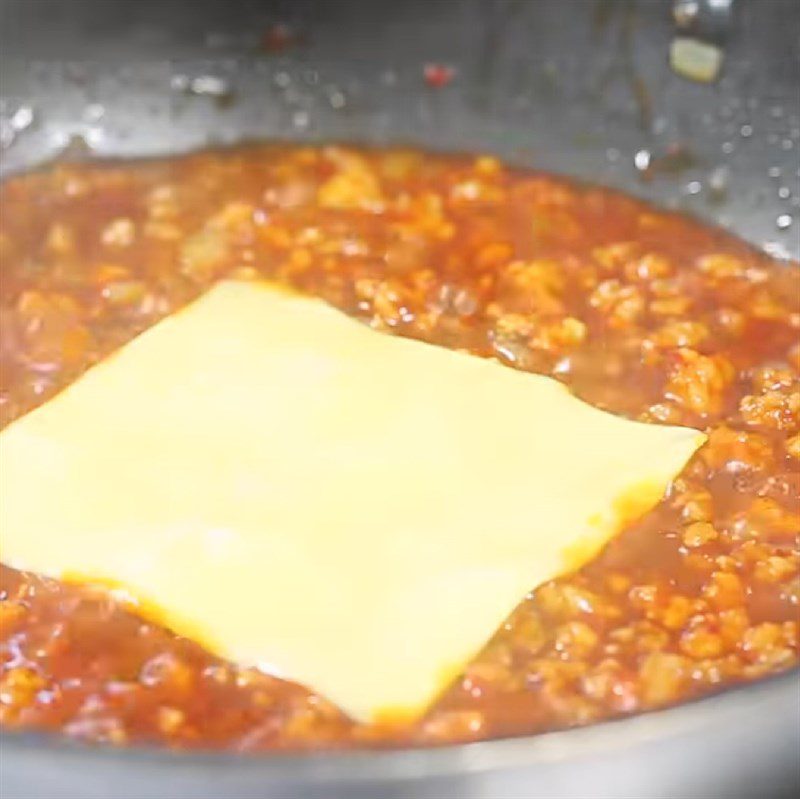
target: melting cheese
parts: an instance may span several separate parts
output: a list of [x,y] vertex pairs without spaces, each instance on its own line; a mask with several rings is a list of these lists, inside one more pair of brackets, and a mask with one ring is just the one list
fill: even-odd
[[60,578],[98,581],[123,588],[148,614],[221,656],[301,682],[326,696],[357,720],[371,720],[393,711],[420,715],[531,588],[587,561],[631,518],[653,506],[705,437],[695,430],[635,423],[598,410],[576,399],[560,383],[436,346],[376,333],[324,303],[263,284],[226,282],[144,333],[51,400],[0,433],[0,557],[10,565]]

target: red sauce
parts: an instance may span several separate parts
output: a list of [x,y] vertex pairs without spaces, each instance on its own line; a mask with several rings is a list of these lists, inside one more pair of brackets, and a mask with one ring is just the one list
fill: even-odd
[[519,608],[422,721],[412,725],[354,725],[323,699],[295,685],[220,661],[193,644],[136,617],[107,595],[3,568],[0,572],[0,720],[4,726],[49,728],[82,740],[250,750],[449,742],[579,725],[669,704],[797,666],[800,506],[800,287],[797,264],[778,264],[726,233],[604,189],[505,167],[493,158],[447,157],[416,152],[260,146],[143,163],[60,166],[9,180],[0,187],[0,424],[6,424],[46,400],[88,367],[225,276],[263,274],[323,298],[377,328],[500,359],[517,368],[555,375],[586,400],[628,417],[702,427],[711,437],[656,509],[612,542],[595,561],[578,573],[539,587]]

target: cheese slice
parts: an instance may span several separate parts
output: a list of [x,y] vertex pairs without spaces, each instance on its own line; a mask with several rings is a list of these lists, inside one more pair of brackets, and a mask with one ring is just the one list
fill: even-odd
[[12,566],[64,579],[96,581],[122,589],[156,619],[220,656],[298,681],[325,695],[355,719],[369,721],[396,712],[418,716],[477,651],[530,589],[591,558],[627,521],[652,507],[705,438],[695,430],[635,423],[598,410],[576,399],[558,382],[428,344],[376,333],[323,302],[264,284],[226,282],[141,335],[47,403],[13,423],[0,434],[0,558]]

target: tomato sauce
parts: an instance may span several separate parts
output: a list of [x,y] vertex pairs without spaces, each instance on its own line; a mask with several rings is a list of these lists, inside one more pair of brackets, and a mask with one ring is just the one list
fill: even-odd
[[47,728],[86,741],[257,750],[443,743],[541,731],[591,722],[659,707],[797,666],[800,545],[800,274],[797,264],[776,262],[725,232],[605,189],[507,167],[492,157],[445,156],[405,150],[260,145],[147,162],[61,165],[7,180],[0,189],[0,426],[41,404],[96,362],[224,277],[264,275],[321,297],[377,329],[495,358],[515,368],[553,375],[589,402],[630,418],[696,426],[710,437],[656,509],[613,541],[591,565],[534,590],[421,721],[405,725],[357,725],[320,697],[294,684],[219,660],[190,642],[137,617],[108,594],[0,567],[0,723],[7,728]]

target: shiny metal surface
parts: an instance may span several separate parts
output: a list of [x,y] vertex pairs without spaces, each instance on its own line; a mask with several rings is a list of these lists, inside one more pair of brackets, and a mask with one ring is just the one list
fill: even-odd
[[406,799],[586,799],[679,799],[791,797],[800,785],[800,725],[796,716],[800,699],[796,673],[779,679],[661,712],[572,731],[438,749],[243,758],[218,754],[192,755],[150,751],[89,750],[36,739],[3,740],[0,785],[4,799],[50,797],[68,799],[219,799],[223,797],[234,799]]
[[[800,256],[800,99],[800,17],[792,0],[738,0],[729,24],[723,78],[713,85],[692,84],[670,73],[666,52],[676,29],[670,0],[413,0],[391,5],[343,0],[153,2],[149,0],[0,0],[0,173],[9,174],[65,153],[65,157],[154,155],[256,137],[413,143],[432,148],[491,151],[512,161],[602,182],[725,226],[778,255]],[[329,799],[604,797],[687,799],[790,796],[800,790],[800,685],[797,673],[661,712],[589,728],[443,749],[242,758],[220,754],[186,755],[152,751],[109,751],[78,747],[48,738],[7,734],[0,737],[0,795],[5,799],[80,797],[87,799],[322,797]],[[265,53],[258,45],[266,26],[283,21],[303,33],[303,43],[282,53]],[[425,85],[422,68],[431,61],[455,68],[454,83],[437,91]]]
[[682,33],[692,34],[703,38],[723,40],[727,37],[733,23],[733,16],[736,0],[674,0],[672,12],[675,23]]
[[[602,182],[714,221],[779,254],[800,255],[800,99],[797,92],[800,20],[792,0],[763,0],[736,3],[721,80],[709,85],[692,83],[670,72],[667,50],[676,30],[669,0],[413,0],[387,5],[355,0],[202,0],[187,15],[185,1],[127,0],[0,0],[0,146],[2,174],[46,160],[63,151],[109,156],[150,155],[264,137],[330,141],[408,142],[435,148],[494,151],[515,162]],[[276,54],[258,46],[268,25],[282,20],[301,33],[302,43]],[[422,76],[425,63],[445,63],[457,72],[451,84],[440,91],[427,87]],[[646,172],[636,167],[646,161],[659,166]],[[783,228],[776,221],[787,214],[791,223]]]

